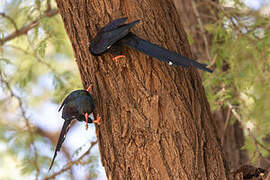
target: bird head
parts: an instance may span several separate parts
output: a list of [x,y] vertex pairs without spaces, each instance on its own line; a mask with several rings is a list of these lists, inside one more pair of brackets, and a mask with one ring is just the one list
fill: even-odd
[[107,40],[102,37],[102,32],[99,32],[91,42],[89,48],[90,51],[93,55],[97,56],[101,55],[107,51],[109,48],[110,50],[111,45],[110,45],[111,43]]

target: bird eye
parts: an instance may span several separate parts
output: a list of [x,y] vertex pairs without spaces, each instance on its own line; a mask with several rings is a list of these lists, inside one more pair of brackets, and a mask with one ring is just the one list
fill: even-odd
[[112,46],[111,45],[106,48],[108,49]]

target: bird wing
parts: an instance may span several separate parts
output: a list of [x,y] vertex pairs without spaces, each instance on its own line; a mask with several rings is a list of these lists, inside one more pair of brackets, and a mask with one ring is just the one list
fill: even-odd
[[148,41],[142,39],[138,37],[134,34],[130,32],[129,35],[122,39],[121,42],[132,48],[133,48],[147,55],[155,58],[168,63],[172,63],[172,65],[176,65],[174,66],[180,65],[184,67],[191,66],[193,66],[202,70],[212,73],[212,70],[205,67],[208,65],[199,63],[194,60],[185,57],[154,44]]
[[121,25],[122,25],[126,22],[128,18],[126,17],[122,18],[120,18],[112,21],[108,24],[104,26],[101,30],[101,31],[106,32],[110,31],[114,29],[115,29]]
[[59,109],[58,108],[58,112],[62,109],[65,104],[69,101],[69,94],[64,100],[61,105]]
[[58,111],[58,112],[62,109],[64,105],[70,102],[78,97],[79,93],[76,92],[80,92],[78,90],[76,91],[74,91],[69,94],[64,100],[61,105]]
[[60,135],[59,139],[58,140],[54,155],[50,166],[49,169],[50,171],[52,167],[58,151],[60,151],[60,149],[62,145],[63,141],[64,143],[65,138],[70,126],[70,124],[72,120],[70,119],[66,119],[64,122]]
[[110,31],[106,32],[99,31],[98,33],[92,41],[91,40],[90,46],[90,50],[92,54],[102,54],[114,44],[126,36],[128,36],[127,35],[132,27],[139,22],[139,19],[128,24],[125,24],[117,27],[117,28]]
[[77,98],[77,99],[67,102],[63,109],[62,114],[62,118],[65,119],[69,119],[73,116],[78,116],[79,114],[79,105],[80,107],[79,101],[80,97]]
[[127,36],[127,35],[132,27],[140,21],[141,20],[137,20],[135,21],[134,21],[130,23],[123,25],[119,26],[118,28],[111,31],[107,32],[103,34],[103,39],[108,41],[108,46],[110,46],[117,42],[118,41],[126,36]]
[[61,105],[58,111],[60,111],[64,106],[65,105],[70,102],[79,97],[82,95],[88,94],[90,93],[85,90],[76,90],[72,92],[64,99],[64,100]]

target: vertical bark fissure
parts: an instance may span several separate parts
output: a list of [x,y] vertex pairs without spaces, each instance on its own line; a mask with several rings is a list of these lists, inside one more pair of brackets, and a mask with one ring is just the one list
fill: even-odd
[[165,150],[164,150],[162,145],[161,144],[162,138],[160,142],[159,141],[160,145],[159,143],[160,146],[159,147],[161,152],[159,153],[161,153],[162,161],[162,162],[166,169],[168,174],[167,174],[169,179],[171,180],[175,179],[171,176],[170,177],[171,173],[172,175],[170,167],[166,160],[165,154]]
[[208,170],[208,165],[207,167],[208,162],[207,153],[207,146],[206,142],[207,144],[207,139],[205,139],[205,141],[203,145],[203,153],[204,165],[204,169],[207,179],[209,179]]

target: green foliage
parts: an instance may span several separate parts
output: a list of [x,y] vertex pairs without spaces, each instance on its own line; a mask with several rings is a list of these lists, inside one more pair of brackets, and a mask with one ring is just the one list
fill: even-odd
[[[205,28],[209,34],[213,37],[210,48],[212,57],[216,56],[215,71],[214,75],[204,74],[204,84],[206,88],[207,96],[211,105],[212,109],[217,109],[228,103],[233,105],[244,123],[252,123],[254,127],[252,131],[259,142],[264,143],[263,138],[270,133],[270,86],[269,82],[270,72],[270,63],[269,59],[270,55],[269,47],[270,43],[269,17],[264,17],[257,13],[247,9],[241,1],[234,0],[234,6],[232,10],[228,11],[219,9],[219,18],[214,24],[206,24]],[[258,160],[259,155],[257,151],[262,152],[262,155],[269,155],[270,152],[259,146],[256,150],[256,142],[248,135],[246,138],[246,144],[244,148],[249,150],[250,154],[254,161]],[[245,14],[245,9],[248,13]],[[254,152],[256,155],[254,158]]]
[[[34,177],[41,179],[48,175],[47,171],[51,158],[46,154],[42,153],[46,147],[51,150],[55,148],[51,141],[48,141],[48,137],[38,130],[40,128],[38,122],[39,120],[32,117],[29,111],[33,111],[34,107],[42,106],[45,101],[50,101],[54,103],[59,103],[71,90],[82,88],[80,77],[74,60],[72,48],[64,29],[62,21],[59,15],[51,17],[44,17],[43,14],[48,11],[47,0],[13,0],[9,1],[5,0],[0,11],[4,13],[5,17],[0,15],[0,34],[1,39],[7,37],[21,28],[38,21],[38,25],[28,31],[27,34],[20,35],[13,39],[5,42],[2,46],[0,42],[0,114],[0,144],[5,143],[7,148],[4,153],[0,153],[0,159],[10,156],[21,164],[17,169],[21,169],[21,176]],[[97,157],[91,155],[86,156],[89,170],[94,177],[97,164]],[[43,77],[49,77],[53,83],[49,85],[41,80]],[[63,173],[62,178],[71,179],[71,174]],[[55,3],[51,0],[51,10],[56,8]],[[68,163],[66,159],[61,158],[62,165]],[[77,153],[72,159],[76,159],[81,151],[80,148]],[[39,89],[37,94],[34,93],[35,89]],[[53,132],[46,131],[48,134]],[[27,123],[31,124],[28,127]]]

